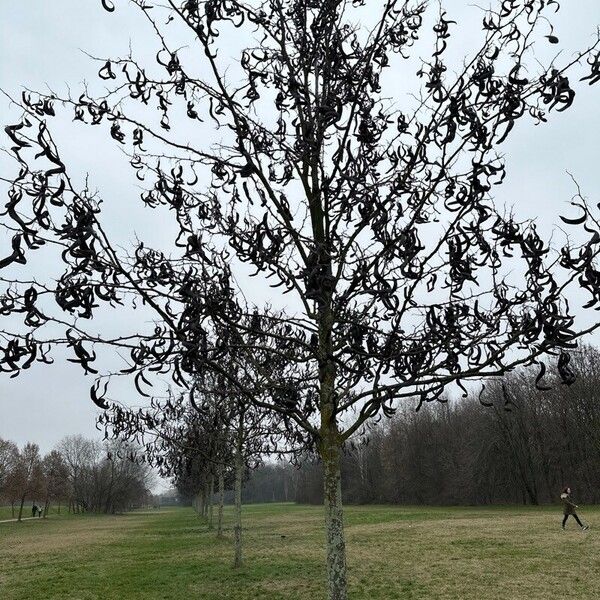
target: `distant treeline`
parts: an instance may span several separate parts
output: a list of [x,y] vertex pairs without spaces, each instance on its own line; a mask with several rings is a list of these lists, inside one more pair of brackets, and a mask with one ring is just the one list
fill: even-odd
[[47,456],[41,456],[38,445],[30,442],[20,448],[11,441],[0,439],[0,503],[11,504],[13,517],[22,518],[25,506],[30,510],[34,504],[46,515],[50,506],[63,507],[70,512],[93,512],[114,513],[153,503],[149,488],[152,478],[151,468],[144,464],[138,464],[129,460],[129,449],[117,442],[101,443],[78,436],[65,437]]
[[[501,382],[488,382],[480,402],[478,398],[454,399],[445,404],[425,404],[415,413],[415,405],[405,408],[389,420],[381,422],[360,439],[347,446],[342,468],[344,501],[351,503],[437,504],[485,504],[508,503],[536,504],[556,502],[562,487],[569,485],[580,502],[600,503],[600,354],[597,349],[586,347],[574,354],[571,365],[577,374],[577,381],[568,388],[548,374],[535,385],[539,369],[511,373]],[[292,501],[303,503],[322,503],[320,463],[305,459],[299,469],[283,464],[268,464],[251,474],[245,490],[245,502]]]

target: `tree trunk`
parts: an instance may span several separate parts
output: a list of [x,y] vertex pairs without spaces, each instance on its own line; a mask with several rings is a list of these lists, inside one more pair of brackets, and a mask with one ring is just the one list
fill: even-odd
[[210,480],[209,492],[208,505],[208,526],[209,530],[214,529],[213,518],[213,507],[214,485],[214,475],[211,475]]
[[208,482],[205,482],[204,486],[203,495],[203,512],[202,516],[204,517],[208,517],[209,497],[209,486]]
[[202,490],[199,495],[199,503],[198,514],[201,518],[202,517],[204,516],[204,493]]
[[20,522],[22,518],[22,515],[25,498],[25,495],[23,495],[21,499],[18,516],[18,521]]
[[340,466],[341,444],[335,426],[331,426],[321,442],[321,456],[323,463],[324,491],[327,561],[327,573],[329,596],[329,600],[347,600],[347,582],[345,542],[343,522],[343,513],[341,489],[341,470]]
[[242,493],[242,481],[244,460],[243,459],[243,440],[244,436],[243,425],[244,416],[242,411],[240,415],[237,438],[235,460],[235,508],[234,513],[235,517],[234,532],[234,543],[235,547],[234,558],[234,568],[239,568],[242,564],[242,524],[241,513],[242,503],[241,499]]
[[219,495],[218,513],[217,532],[217,537],[223,537],[223,520],[224,498],[224,478],[223,467],[221,467],[219,471],[218,485]]

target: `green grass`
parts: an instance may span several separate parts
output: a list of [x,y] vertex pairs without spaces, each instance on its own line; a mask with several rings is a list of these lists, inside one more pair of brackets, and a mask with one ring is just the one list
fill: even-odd
[[[244,510],[245,567],[232,571],[231,512],[226,513],[226,538],[218,541],[191,509],[167,509],[137,512],[119,516],[52,516],[46,520],[0,525],[0,596],[3,600],[72,599],[181,599],[194,598],[226,600],[324,599],[322,508],[284,504],[247,506]],[[351,599],[487,599],[600,598],[600,530],[581,533],[572,522],[565,533],[560,528],[560,508],[369,507],[347,507],[346,513],[350,592]],[[600,523],[600,507],[587,508],[582,512],[591,523]]]

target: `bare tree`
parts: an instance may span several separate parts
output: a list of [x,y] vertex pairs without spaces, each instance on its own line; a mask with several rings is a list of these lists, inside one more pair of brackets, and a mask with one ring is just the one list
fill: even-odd
[[38,445],[33,443],[27,443],[18,453],[13,473],[13,482],[19,502],[18,520],[21,522],[24,504],[26,499],[34,500],[43,493],[44,486],[42,464]]
[[0,439],[0,498],[8,500],[11,504],[12,516],[14,519],[14,510],[15,500],[17,495],[15,483],[15,471],[18,455],[18,447],[12,442],[8,440]]
[[67,466],[69,475],[71,495],[69,506],[75,512],[85,511],[87,478],[93,464],[98,460],[99,450],[96,443],[79,435],[65,437],[58,445],[57,449],[61,455]]
[[112,440],[104,444],[78,436],[67,436],[58,446],[58,452],[67,468],[69,487],[71,493],[70,504],[74,512],[96,512],[113,513],[120,512],[148,504],[150,495],[149,488],[152,482],[152,473],[149,465],[142,461],[137,461],[138,448],[133,442],[126,444],[118,440]]
[[[568,74],[587,62],[583,79],[591,84],[600,80],[598,41],[570,58],[538,64],[532,50],[539,44],[557,44],[549,19],[559,4],[552,0],[506,0],[485,11],[479,44],[456,70],[446,56],[454,21],[419,0],[382,0],[376,7],[359,0],[246,2],[235,0],[167,0],[162,7],[131,0],[156,33],[160,75],[132,55],[102,60],[99,75],[110,87],[95,98],[88,88],[78,95],[24,93],[22,120],[6,128],[20,169],[11,186],[4,225],[15,235],[2,267],[25,263],[29,254],[52,245],[61,249],[64,270],[57,283],[19,280],[7,272],[2,314],[23,316],[27,331],[4,330],[3,370],[15,374],[36,360],[47,362],[51,346],[66,345],[88,375],[101,368],[95,352],[105,345],[130,353],[123,373],[132,375],[141,394],[146,394],[154,372],[169,373],[176,384],[186,386],[185,375],[219,374],[256,406],[285,416],[317,448],[323,464],[329,598],[339,600],[347,597],[340,468],[342,445],[376,415],[391,415],[401,399],[436,400],[449,385],[502,374],[554,352],[562,380],[572,381],[568,350],[579,336],[598,327],[578,328],[564,296],[572,285],[589,291],[593,307],[600,297],[596,261],[600,236],[598,220],[580,195],[574,201],[578,215],[563,220],[574,227],[585,224],[579,244],[569,241],[555,254],[530,222],[523,222],[493,201],[492,188],[503,181],[506,167],[497,147],[511,134],[517,121],[546,122],[550,113],[569,109],[575,96]],[[102,218],[100,195],[76,184],[54,143],[48,122],[58,105],[71,108],[77,121],[95,125],[106,123],[115,142],[128,147],[131,165],[146,187],[140,198],[148,208],[170,208],[179,232],[171,249],[154,249],[141,241],[129,254],[113,241]],[[102,336],[84,325],[100,308],[129,302],[155,312],[155,329]],[[388,99],[396,91],[385,74],[411,58],[411,49],[429,21],[432,16],[433,36],[428,60],[416,59],[419,76],[412,105],[404,109]],[[288,295],[275,310],[247,283],[248,268]],[[246,381],[267,377],[266,365],[283,370],[296,367],[283,391],[272,381],[267,398]],[[226,31],[233,31],[243,46],[236,69],[218,48]],[[220,362],[228,351],[244,366],[244,381]],[[203,120],[218,126],[219,143],[205,143]],[[105,386],[98,380],[91,393],[98,406],[106,407]],[[151,103],[159,108],[159,121],[143,110]],[[200,74],[193,72],[201,49]],[[547,367],[540,361],[540,382]],[[189,134],[192,123],[200,134]]]
[[44,511],[44,518],[46,517],[50,506],[50,502],[54,500],[58,501],[58,512],[60,512],[60,503],[68,498],[70,494],[69,469],[62,455],[57,450],[53,450],[43,458],[43,468],[45,492]]

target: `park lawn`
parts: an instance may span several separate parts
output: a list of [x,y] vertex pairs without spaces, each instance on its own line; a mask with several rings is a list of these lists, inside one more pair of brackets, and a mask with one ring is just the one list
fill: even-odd
[[[322,508],[287,504],[244,506],[245,567],[232,571],[231,512],[226,510],[226,538],[218,541],[191,509],[181,508],[141,511],[118,516],[52,516],[46,520],[0,524],[0,596],[3,600],[102,599],[297,599],[316,600],[325,598]],[[599,528],[582,534],[572,522],[566,532],[560,529],[560,508],[511,507],[475,508],[362,506],[346,508],[350,595],[353,600],[382,599],[495,599],[600,598],[600,507],[587,507],[582,515]]]
[[[11,511],[11,506],[0,506],[0,520],[10,519],[12,518]],[[26,514],[27,510],[24,506],[24,516],[31,516],[31,504],[28,508],[29,515]],[[19,515],[18,514],[18,505],[15,509],[15,516]]]
[[[11,506],[0,506],[0,521],[3,520],[12,519],[12,513]],[[31,502],[26,502],[23,508],[23,518],[31,517],[32,515],[31,511],[32,507]],[[49,510],[49,515],[58,515],[58,510],[56,506],[51,506]],[[14,513],[15,519],[18,515],[19,509],[19,505],[16,505],[14,509]],[[60,508],[61,514],[67,512],[67,507],[64,506]]]

